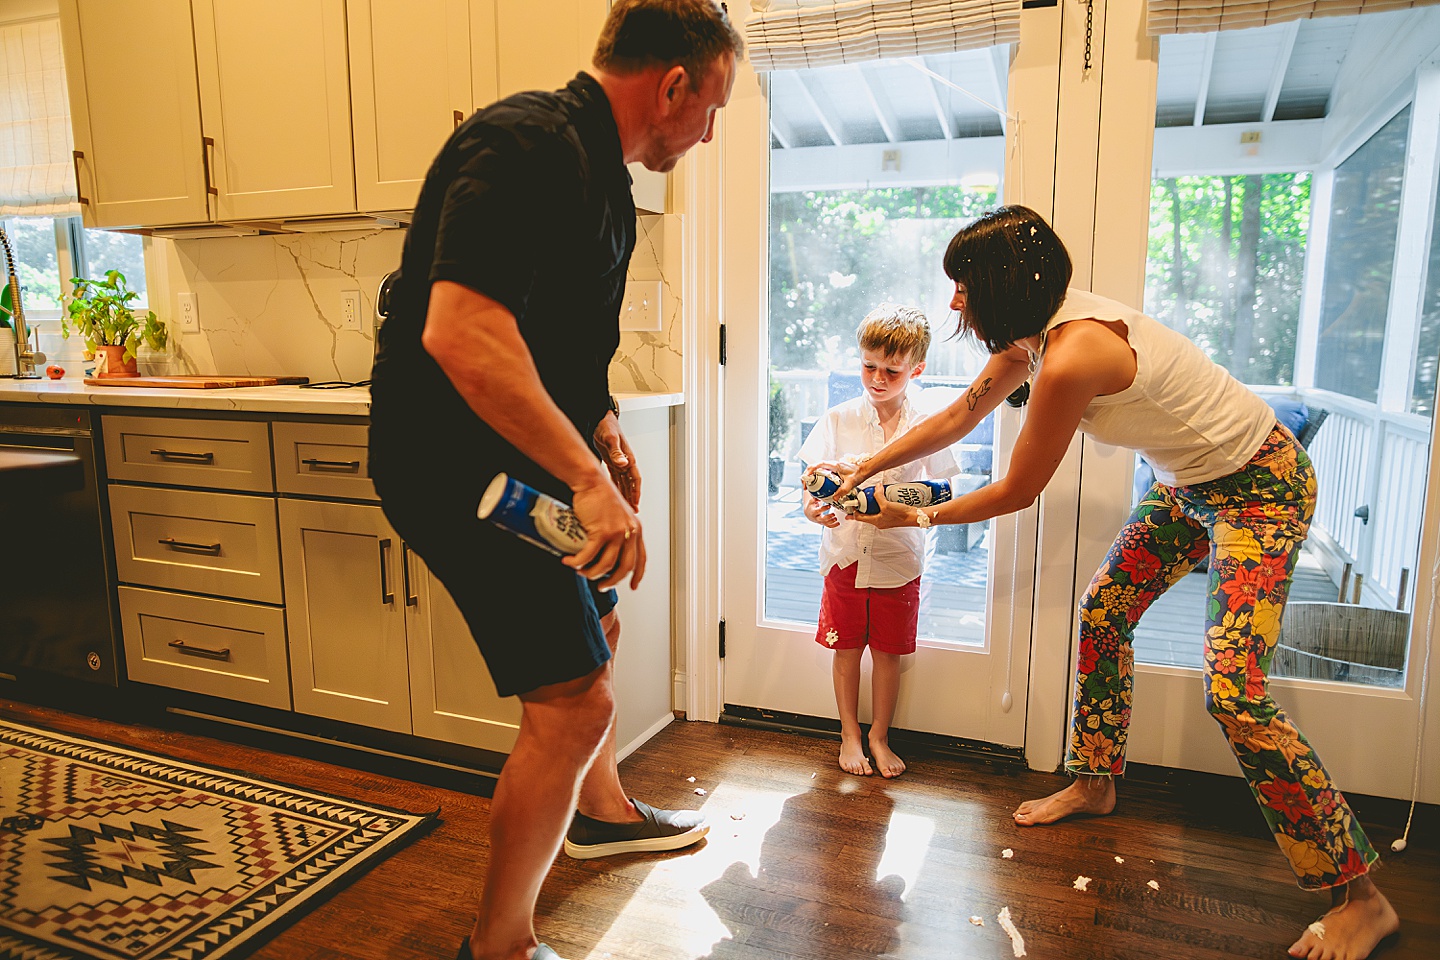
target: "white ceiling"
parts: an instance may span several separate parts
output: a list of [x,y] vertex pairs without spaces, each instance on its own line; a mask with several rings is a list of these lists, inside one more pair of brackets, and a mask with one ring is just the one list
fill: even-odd
[[[1427,30],[1434,28],[1440,44],[1440,23],[1430,10],[1367,15],[1363,30],[1357,17],[1330,17],[1220,33],[1161,37],[1157,91],[1157,128],[1316,119],[1325,117],[1334,100],[1346,60],[1356,55],[1375,56],[1373,49],[1358,50],[1401,24],[1417,24]],[[772,147],[778,150],[991,137],[1003,134],[1007,47],[906,60],[770,73]]]

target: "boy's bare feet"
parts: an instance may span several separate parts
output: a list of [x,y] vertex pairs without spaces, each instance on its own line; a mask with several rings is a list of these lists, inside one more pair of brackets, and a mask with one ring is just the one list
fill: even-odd
[[1307,960],[1364,960],[1382,939],[1398,931],[1399,919],[1391,904],[1367,877],[1361,877],[1342,887],[1331,890],[1335,906],[1318,921],[1310,926],[1288,950],[1290,956]]
[[868,776],[874,772],[865,754],[859,734],[849,735],[842,732],[839,760],[840,767],[847,772],[857,775]]
[[1065,788],[1045,798],[1022,803],[1012,815],[1017,825],[1026,826],[1051,824],[1075,814],[1084,813],[1100,815],[1110,814],[1114,810],[1116,795],[1113,776],[1093,776],[1081,775]]
[[875,766],[883,777],[888,778],[897,777],[905,771],[907,765],[889,748],[888,738],[878,737],[871,734],[868,740],[875,762]]

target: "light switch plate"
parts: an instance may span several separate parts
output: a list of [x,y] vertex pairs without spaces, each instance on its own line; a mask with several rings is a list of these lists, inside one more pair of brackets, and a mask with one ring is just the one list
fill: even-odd
[[663,280],[642,281],[627,281],[625,295],[622,301],[619,328],[623,331],[636,331],[659,332],[662,328],[662,313]]

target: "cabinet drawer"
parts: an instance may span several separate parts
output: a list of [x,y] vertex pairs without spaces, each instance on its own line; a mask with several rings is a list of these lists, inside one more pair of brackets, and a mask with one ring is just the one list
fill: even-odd
[[105,416],[103,428],[107,468],[110,479],[259,492],[273,491],[268,430],[265,422],[217,420]]
[[230,494],[113,485],[109,489],[118,578],[122,582],[279,604],[283,599],[274,499]]
[[379,499],[368,474],[368,427],[364,425],[278,421],[272,424],[276,484],[281,492],[317,496],[370,500]]
[[278,609],[226,600],[190,596],[122,586],[118,590],[129,679],[286,710],[292,708],[283,612]]

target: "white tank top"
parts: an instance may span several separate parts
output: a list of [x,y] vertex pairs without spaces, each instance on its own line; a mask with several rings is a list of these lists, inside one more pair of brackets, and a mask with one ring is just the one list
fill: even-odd
[[1046,333],[1064,323],[1081,318],[1123,322],[1138,364],[1133,384],[1119,393],[1095,397],[1083,413],[1080,430],[1099,441],[1136,450],[1152,466],[1159,482],[1172,487],[1200,483],[1235,473],[1251,459],[1277,423],[1275,414],[1268,404],[1213,361],[1186,337],[1132,308],[1086,291],[1070,288],[1059,311],[1046,326]]

